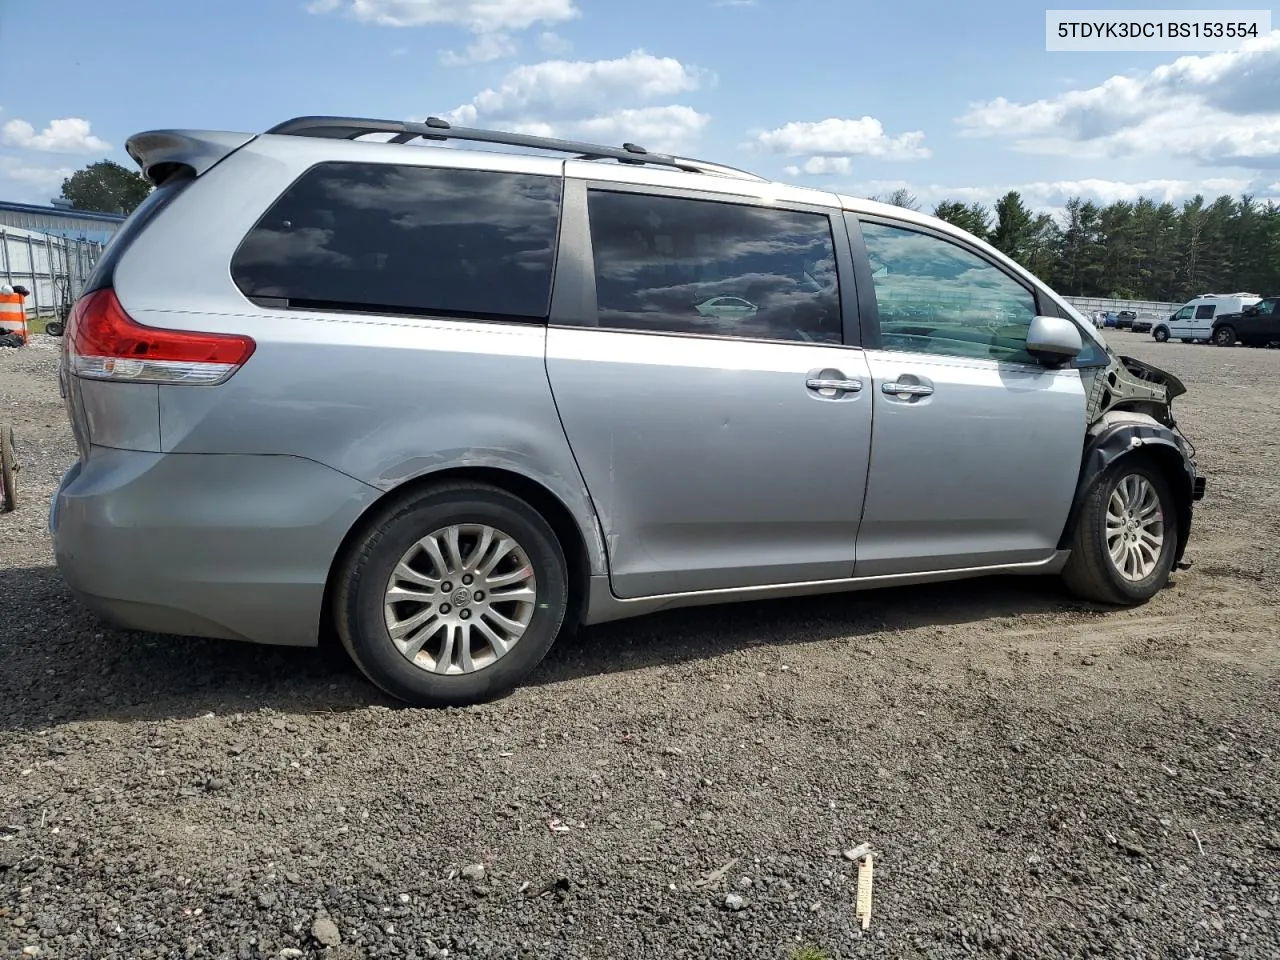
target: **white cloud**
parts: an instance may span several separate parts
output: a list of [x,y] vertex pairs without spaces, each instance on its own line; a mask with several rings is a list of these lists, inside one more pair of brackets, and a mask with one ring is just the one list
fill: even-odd
[[458,125],[491,127],[524,134],[611,143],[636,142],[655,152],[684,152],[709,123],[710,117],[690,106],[677,103],[655,104],[651,102],[698,90],[702,85],[714,82],[714,76],[672,58],[657,57],[637,49],[624,57],[592,61],[551,60],[512,68],[497,86],[480,91],[472,100],[442,115]]
[[51,167],[28,164],[14,157],[0,155],[0,179],[10,180],[28,187],[44,190],[52,190],[60,187],[63,181],[75,172],[71,167]]
[[538,47],[544,53],[550,56],[561,56],[570,52],[573,46],[572,42],[553,31],[545,31],[538,36]]
[[647,149],[657,152],[682,152],[700,135],[710,121],[710,116],[684,105],[672,105],[638,108],[626,108],[570,124],[569,130],[573,135],[590,141],[621,145],[624,141],[638,143]]
[[1007,138],[1020,151],[1086,158],[1155,155],[1189,158],[1203,163],[1258,167],[1280,166],[1280,29],[1233,50],[1201,56],[1186,56],[1148,71],[1112,77],[1093,87],[1068,91],[1049,98],[1023,103],[1001,97],[973,105],[957,121],[964,136]]
[[514,56],[518,46],[509,34],[499,31],[479,33],[474,40],[461,55],[451,50],[441,51],[441,61],[448,66],[460,66],[489,62]]
[[854,157],[864,157],[901,161],[928,158],[932,152],[923,145],[924,135],[922,131],[914,131],[895,136],[887,135],[881,121],[869,115],[858,119],[830,118],[815,122],[791,122],[779,128],[760,133],[756,140],[758,145],[773,152],[790,156],[810,155],[805,163],[787,167],[789,175],[810,175],[849,174]]
[[384,26],[405,27],[436,25],[455,25],[479,32],[526,29],[534,24],[566,21],[581,15],[572,0],[313,0],[307,9],[314,14],[325,14],[341,10],[357,20]]
[[77,118],[53,119],[44,130],[37,132],[33,125],[24,120],[14,119],[6,122],[0,130],[0,136],[6,145],[41,151],[67,153],[83,153],[111,150],[110,145],[91,133],[91,126],[88,121]]
[[626,101],[643,102],[699,89],[704,77],[700,70],[685,65],[673,58],[659,58],[640,49],[620,58],[591,61],[552,60],[517,67],[509,72],[497,87],[483,90],[469,103],[457,108],[450,117],[469,124],[482,117],[487,122],[520,122],[535,114],[539,120],[553,116],[571,117],[589,111],[604,111]]

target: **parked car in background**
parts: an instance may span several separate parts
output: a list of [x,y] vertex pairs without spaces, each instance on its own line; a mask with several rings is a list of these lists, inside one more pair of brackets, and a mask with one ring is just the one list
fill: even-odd
[[1134,319],[1131,325],[1131,331],[1135,333],[1143,333],[1150,332],[1154,324],[1154,319],[1149,316],[1139,316]]
[[1117,329],[1131,329],[1134,322],[1137,316],[1136,312],[1128,310],[1122,310],[1117,313],[1116,325]]
[[106,620],[138,630],[308,647],[331,625],[359,669],[389,694],[422,705],[466,704],[492,698],[521,683],[566,629],[677,607],[915,584],[993,574],[1060,575],[1078,596],[1113,605],[1141,605],[1162,589],[1185,551],[1204,482],[1170,407],[1187,390],[1175,376],[1116,353],[1062,297],[993,246],[933,216],[854,197],[780,184],[722,165],[644,151],[426,122],[303,116],[260,134],[159,130],[129,138],[126,149],[156,188],[115,235],[69,318],[59,379],[79,453],[52,500],[49,521],[59,569],[76,597]]
[[1280,296],[1270,296],[1253,305],[1245,306],[1239,313],[1222,313],[1215,318],[1212,329],[1212,341],[1219,346],[1230,346],[1238,342],[1251,347],[1265,347],[1280,344]]
[[1232,294],[1209,294],[1194,298],[1165,320],[1160,321],[1153,327],[1152,336],[1158,342],[1166,342],[1173,337],[1185,343],[1209,342],[1213,332],[1213,320],[1219,314],[1238,314],[1247,306],[1257,303],[1261,298],[1254,294],[1236,293]]

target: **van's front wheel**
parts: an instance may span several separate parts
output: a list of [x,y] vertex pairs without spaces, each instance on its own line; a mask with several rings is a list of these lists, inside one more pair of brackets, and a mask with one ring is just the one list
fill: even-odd
[[508,492],[482,484],[448,484],[417,493],[382,515],[353,547],[340,575],[334,606],[339,635],[355,663],[372,682],[399,699],[422,706],[466,705],[492,699],[513,689],[541,662],[560,632],[568,606],[566,561],[554,531],[536,511]]
[[1144,458],[1128,457],[1116,464],[1094,483],[1085,495],[1071,543],[1071,554],[1062,576],[1070,590],[1085,599],[1116,605],[1137,605],[1147,602],[1166,585],[1173,567],[1178,536],[1176,504],[1168,482],[1155,464]]
[[1153,332],[1153,337],[1156,342],[1163,343],[1167,342],[1169,339],[1169,332],[1167,328],[1161,326],[1156,328]]

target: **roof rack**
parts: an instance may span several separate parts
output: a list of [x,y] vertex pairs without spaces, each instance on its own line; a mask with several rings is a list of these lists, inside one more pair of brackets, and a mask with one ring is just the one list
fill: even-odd
[[693,172],[764,181],[763,177],[725,165],[650,152],[635,143],[626,143],[620,148],[583,142],[490,130],[454,126],[441,118],[429,117],[423,122],[324,116],[304,116],[285,121],[267,130],[267,134],[355,140],[371,134],[387,133],[394,134],[388,143],[405,144],[420,138],[426,140],[455,140],[488,143],[573,154],[581,160],[613,159],[625,164],[652,165]]

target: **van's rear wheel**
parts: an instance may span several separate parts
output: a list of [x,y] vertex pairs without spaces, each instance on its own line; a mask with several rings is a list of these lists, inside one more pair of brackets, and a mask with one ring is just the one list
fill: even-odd
[[1173,567],[1178,536],[1176,504],[1168,482],[1156,466],[1146,458],[1128,457],[1116,464],[1094,483],[1085,495],[1071,543],[1071,554],[1063,575],[1066,585],[1080,597],[1098,602],[1121,605],[1137,605],[1147,602],[1166,585]]
[[425,490],[400,503],[379,518],[353,547],[340,575],[334,603],[339,635],[352,659],[372,682],[399,699],[422,706],[465,705],[491,699],[514,688],[541,662],[560,632],[568,606],[566,561],[559,543],[548,522],[520,499],[500,489],[480,484],[450,484]]

